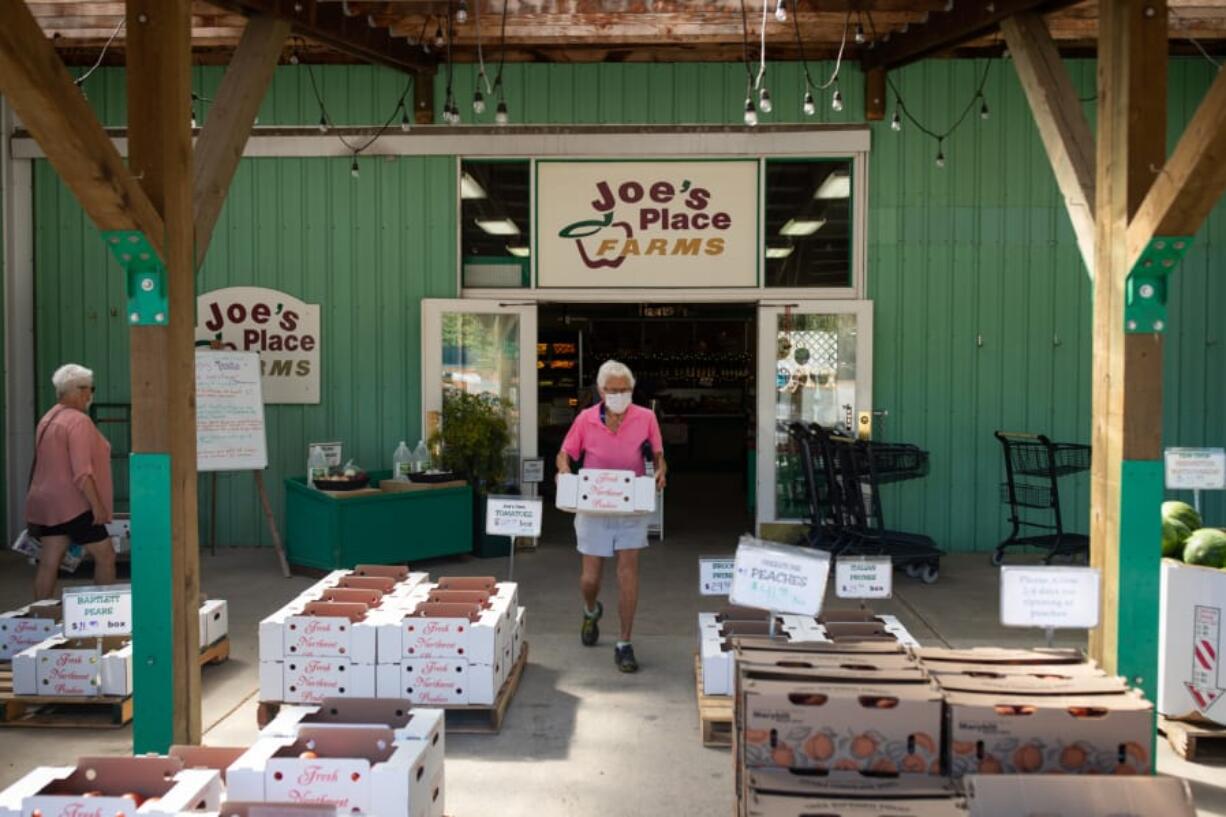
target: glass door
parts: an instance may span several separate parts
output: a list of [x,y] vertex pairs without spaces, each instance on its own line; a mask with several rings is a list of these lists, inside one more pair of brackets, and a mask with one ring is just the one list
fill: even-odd
[[423,428],[427,436],[440,420],[446,395],[457,393],[489,395],[500,399],[511,432],[511,443],[507,450],[507,483],[519,485],[520,458],[536,456],[537,369],[536,362],[537,315],[535,304],[509,304],[496,301],[457,299],[424,299],[422,303],[423,405]]
[[846,431],[854,429],[858,410],[871,410],[872,356],[872,303],[868,301],[805,301],[787,304],[763,304],[759,305],[757,469],[757,525],[773,522],[807,522],[808,504],[800,454],[787,430],[792,422],[816,423]]

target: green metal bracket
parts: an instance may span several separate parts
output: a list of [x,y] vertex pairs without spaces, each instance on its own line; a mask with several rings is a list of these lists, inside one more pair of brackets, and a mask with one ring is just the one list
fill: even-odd
[[168,309],[165,268],[159,256],[140,231],[126,230],[103,231],[104,239],[113,256],[125,271],[128,302],[128,312],[130,324],[155,326],[166,325],[169,316]]
[[1126,282],[1125,323],[1125,333],[1164,333],[1167,323],[1167,280],[1193,241],[1191,236],[1155,236],[1149,242],[1131,271]]

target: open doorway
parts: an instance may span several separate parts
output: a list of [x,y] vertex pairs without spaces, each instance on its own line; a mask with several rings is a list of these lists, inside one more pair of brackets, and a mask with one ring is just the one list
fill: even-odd
[[[553,460],[576,413],[599,400],[594,383],[598,367],[609,358],[629,365],[636,377],[635,403],[654,409],[659,419],[671,475],[660,524],[666,537],[670,519],[700,519],[719,507],[721,519],[748,526],[753,514],[755,469],[757,311],[753,303],[655,304],[543,304],[539,305],[537,354],[539,450],[552,473]],[[552,486],[551,476],[543,485]]]

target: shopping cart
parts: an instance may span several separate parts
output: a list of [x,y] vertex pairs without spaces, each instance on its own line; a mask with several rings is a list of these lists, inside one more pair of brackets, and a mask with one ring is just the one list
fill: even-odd
[[787,429],[801,456],[803,488],[809,511],[810,527],[802,544],[836,553],[846,538],[846,523],[841,510],[841,488],[835,473],[835,467],[827,447],[823,444],[825,435],[820,426],[810,426],[800,422],[792,422]]
[[[991,563],[998,566],[1003,562],[1006,549],[1014,547],[1034,547],[1047,549],[1043,564],[1050,564],[1056,556],[1088,556],[1089,536],[1064,530],[1059,487],[1060,478],[1088,470],[1090,466],[1091,446],[1077,444],[1055,443],[1043,435],[997,431],[994,436],[1002,443],[1006,480],[1001,486],[1001,501],[1010,507],[1011,534],[992,552]],[[1023,528],[1039,530],[1045,533],[1021,536]]]

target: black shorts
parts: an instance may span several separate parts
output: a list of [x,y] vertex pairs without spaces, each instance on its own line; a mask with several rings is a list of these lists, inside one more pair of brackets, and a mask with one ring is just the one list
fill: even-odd
[[66,522],[60,524],[47,526],[32,523],[28,524],[29,533],[37,538],[44,536],[67,536],[73,544],[82,545],[92,544],[109,539],[110,535],[105,526],[95,524],[92,511],[87,511]]

